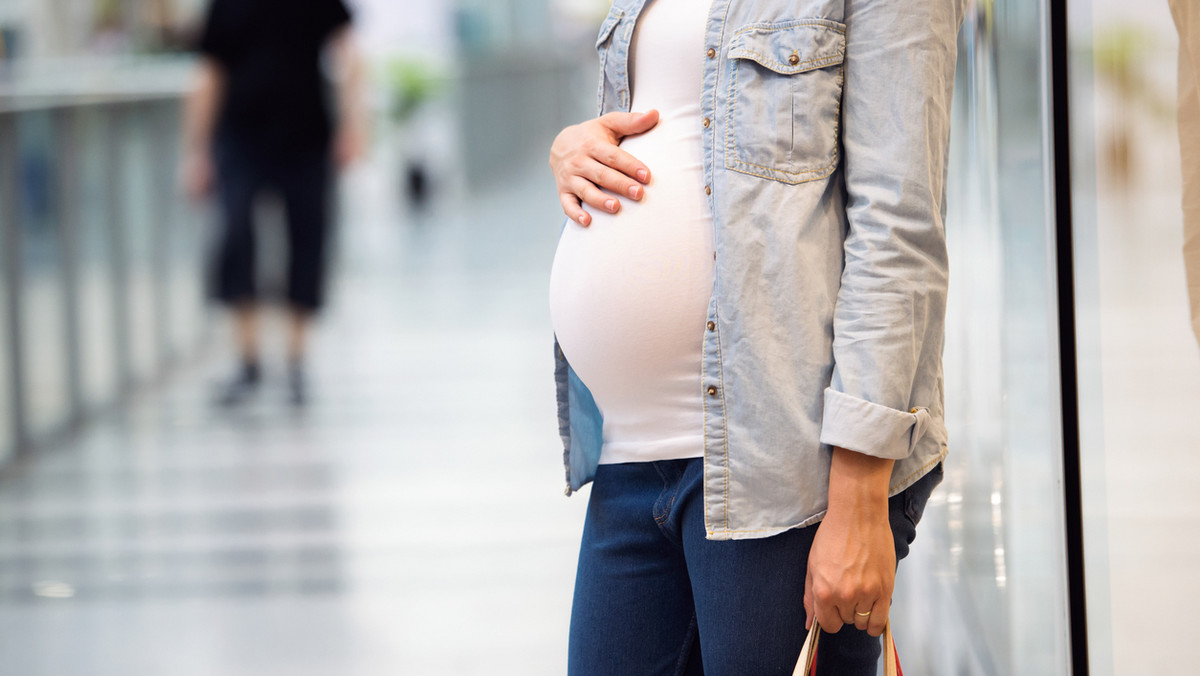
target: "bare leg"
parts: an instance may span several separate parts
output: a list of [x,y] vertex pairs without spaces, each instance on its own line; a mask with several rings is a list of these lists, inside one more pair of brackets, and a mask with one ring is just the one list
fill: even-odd
[[257,390],[261,377],[259,362],[258,341],[259,312],[256,304],[252,302],[245,302],[236,306],[233,312],[234,328],[234,336],[241,363],[235,376],[223,386],[217,397],[217,403],[222,406],[232,407],[241,403]]
[[258,305],[252,302],[245,302],[237,306],[234,311],[234,330],[239,354],[244,364],[257,364],[259,360],[259,342],[258,338],[259,316]]
[[312,312],[292,305],[289,313],[288,358],[291,364],[303,364],[307,346],[307,331]]
[[310,310],[293,305],[289,312],[288,352],[290,400],[292,404],[299,406],[304,405],[307,400],[307,390],[304,369],[304,363],[307,346],[307,332],[312,314]]

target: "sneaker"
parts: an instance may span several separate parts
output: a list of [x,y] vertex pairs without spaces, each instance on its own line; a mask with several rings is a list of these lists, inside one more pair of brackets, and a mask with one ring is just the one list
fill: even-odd
[[229,408],[240,405],[252,396],[257,391],[261,381],[261,374],[259,366],[256,362],[245,362],[233,379],[219,387],[216,399],[217,406]]
[[303,368],[301,364],[296,361],[289,365],[288,374],[288,399],[290,404],[297,407],[302,407],[308,402],[307,381]]

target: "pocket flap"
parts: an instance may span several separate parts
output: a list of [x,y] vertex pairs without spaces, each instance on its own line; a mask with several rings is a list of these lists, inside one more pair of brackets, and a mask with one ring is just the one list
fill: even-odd
[[600,27],[599,33],[596,42],[596,48],[599,48],[611,35],[616,26],[624,16],[624,10],[613,7],[610,11],[608,15]]
[[779,23],[750,25],[738,31],[730,43],[728,55],[729,59],[745,59],[753,61],[779,74],[790,75],[842,63],[844,59],[845,39],[845,26],[837,22],[825,20],[801,20]]

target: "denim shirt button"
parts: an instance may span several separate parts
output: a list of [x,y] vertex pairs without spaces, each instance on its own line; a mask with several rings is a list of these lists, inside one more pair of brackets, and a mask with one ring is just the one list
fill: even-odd
[[716,386],[709,386],[707,389],[707,393],[711,396],[716,396],[717,392],[717,390]]
[[714,321],[708,321],[706,326],[707,326],[708,331],[715,331],[716,326]]
[[800,60],[799,55],[794,53],[788,57],[788,63],[793,66],[797,65]]
[[706,185],[704,189],[706,195],[711,195],[712,193],[711,186]]
[[706,54],[709,59],[715,58],[716,54],[716,50],[715,49],[710,47],[707,51]]
[[703,118],[702,123],[703,127],[708,128],[711,123],[710,118],[707,117]]

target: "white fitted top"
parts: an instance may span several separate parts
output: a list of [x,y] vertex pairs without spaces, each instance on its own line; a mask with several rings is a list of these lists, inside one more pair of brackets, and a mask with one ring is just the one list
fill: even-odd
[[714,252],[712,220],[704,190],[701,142],[701,81],[709,3],[692,0],[652,0],[638,19],[631,47],[632,111],[660,110],[660,122],[645,134],[624,139],[620,146],[647,165],[653,175],[640,203],[621,196],[622,209],[615,215],[591,209],[592,222],[588,228],[569,221],[562,233],[550,277],[550,307],[556,337],[569,363],[593,395],[604,419],[601,464],[703,457],[703,397],[701,381],[701,351],[714,277]]

